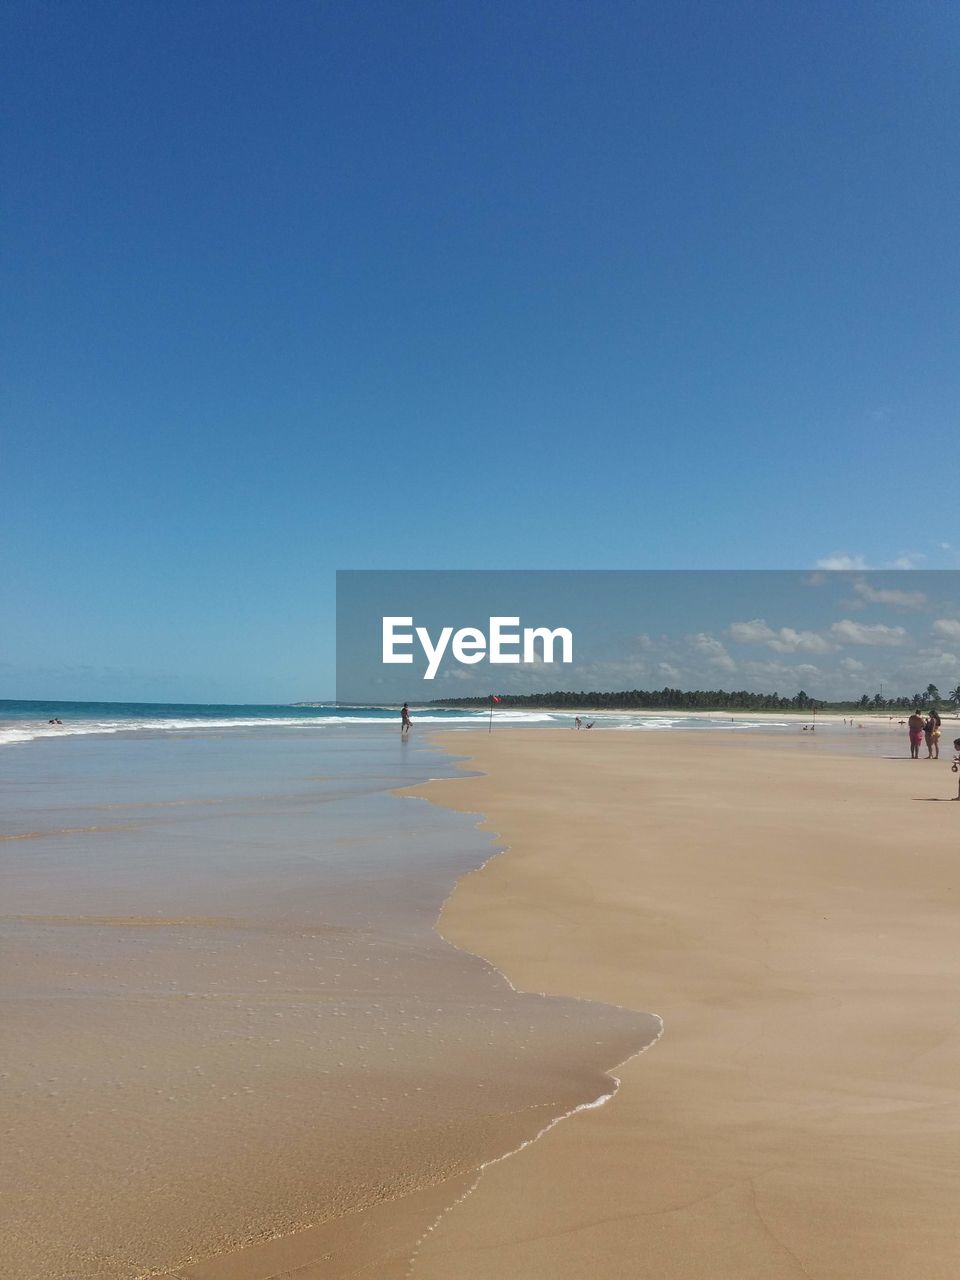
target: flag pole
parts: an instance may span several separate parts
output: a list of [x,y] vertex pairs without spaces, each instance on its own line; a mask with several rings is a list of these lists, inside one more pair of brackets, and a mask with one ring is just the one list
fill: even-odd
[[490,717],[489,724],[488,733],[492,733],[493,712],[494,704],[494,695],[490,694]]

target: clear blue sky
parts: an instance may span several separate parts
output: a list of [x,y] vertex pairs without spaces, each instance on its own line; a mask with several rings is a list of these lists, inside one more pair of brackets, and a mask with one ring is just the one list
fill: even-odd
[[809,567],[834,553],[876,564],[955,565],[952,490],[960,398],[960,11],[946,3],[310,3],[8,3],[0,15],[3,192],[0,696],[281,701],[332,693],[335,568]]

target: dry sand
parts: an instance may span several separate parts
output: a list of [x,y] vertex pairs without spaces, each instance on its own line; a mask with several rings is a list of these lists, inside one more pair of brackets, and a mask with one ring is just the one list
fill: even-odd
[[441,804],[484,813],[510,850],[461,882],[442,915],[441,931],[456,944],[487,957],[523,989],[599,999],[662,1015],[666,1031],[658,1044],[617,1071],[622,1089],[607,1106],[572,1116],[524,1151],[486,1170],[475,1192],[446,1213],[416,1253],[413,1280],[611,1280],[615,1277],[760,1280],[807,1276],[823,1280],[954,1280],[960,1272],[960,945],[960,805],[924,802],[957,794],[949,764],[904,759],[903,733],[889,732],[891,759],[839,755],[817,739],[785,742],[736,736],[514,730],[437,740],[467,753],[485,777],[434,783],[422,792]]

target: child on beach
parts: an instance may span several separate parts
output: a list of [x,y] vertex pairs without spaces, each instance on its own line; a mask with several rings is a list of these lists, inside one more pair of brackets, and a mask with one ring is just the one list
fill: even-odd
[[[960,773],[960,738],[954,740],[953,745],[955,754],[952,766],[952,772],[956,773]],[[960,800],[960,778],[958,778],[958,795],[953,799]]]

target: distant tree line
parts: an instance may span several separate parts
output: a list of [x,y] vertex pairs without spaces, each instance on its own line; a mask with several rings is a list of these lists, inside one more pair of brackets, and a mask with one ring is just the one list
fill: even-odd
[[[865,711],[897,711],[938,706],[943,700],[936,686],[930,683],[924,692],[914,693],[912,697],[884,698],[879,691],[872,696],[865,693],[857,700],[831,702],[814,698],[801,690],[790,698],[776,693],[757,693],[748,691],[702,690],[684,690],[667,687],[661,690],[599,691],[562,691],[498,696],[501,707],[553,709],[662,710],[735,710],[762,711],[794,710]],[[492,695],[483,696],[433,700],[435,705],[462,707],[489,707]],[[960,684],[945,699],[960,711]]]

